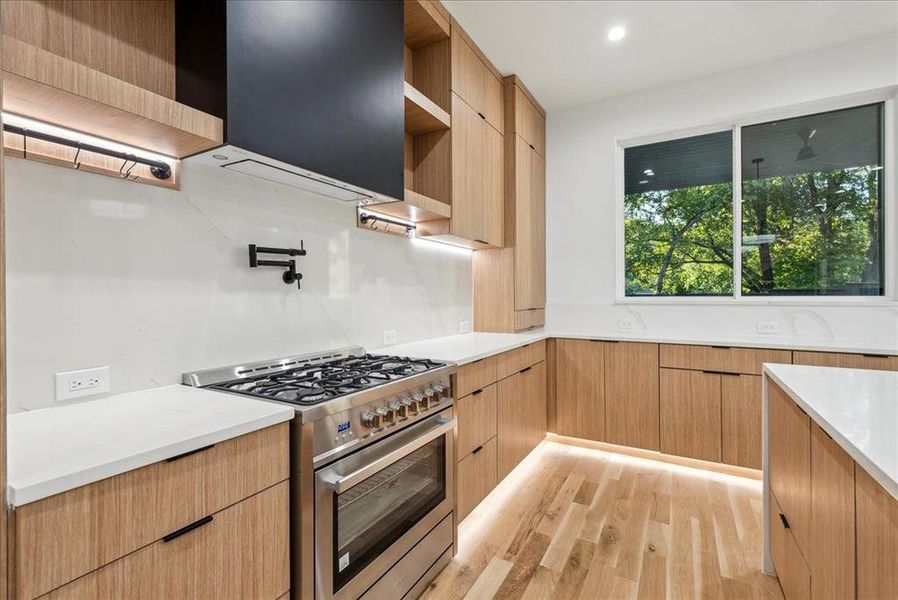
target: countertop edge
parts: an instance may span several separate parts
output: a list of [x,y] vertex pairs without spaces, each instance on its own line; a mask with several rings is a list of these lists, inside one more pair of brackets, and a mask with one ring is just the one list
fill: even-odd
[[18,484],[10,480],[7,485],[7,501],[9,505],[16,508],[105,479],[138,469],[163,460],[213,444],[219,443],[272,426],[289,421],[294,418],[295,412],[291,407],[285,410],[258,417],[220,429],[184,439],[174,443],[150,449],[140,453],[127,456],[105,463],[88,467],[79,471],[31,483]]
[[894,499],[898,501],[898,482],[876,465],[874,461],[859,449],[836,428],[813,408],[772,369],[766,363],[763,367],[763,373],[772,380],[813,419],[816,424],[826,433],[858,464],[886,490],[891,494]]

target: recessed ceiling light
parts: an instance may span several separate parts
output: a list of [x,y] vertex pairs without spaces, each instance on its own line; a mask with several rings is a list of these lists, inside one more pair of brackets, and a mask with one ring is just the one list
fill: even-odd
[[615,26],[608,31],[607,38],[610,41],[618,41],[625,37],[626,33],[626,29],[622,26]]

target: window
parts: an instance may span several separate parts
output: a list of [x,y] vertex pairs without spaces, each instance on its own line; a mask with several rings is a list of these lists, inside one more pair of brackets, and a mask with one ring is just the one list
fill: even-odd
[[[624,148],[624,291],[627,296],[884,296],[883,131],[883,103],[739,127],[714,133]],[[740,167],[741,197],[734,197],[733,152]],[[735,237],[733,215],[739,215],[741,239]],[[738,132],[742,142],[734,149],[734,132]]]

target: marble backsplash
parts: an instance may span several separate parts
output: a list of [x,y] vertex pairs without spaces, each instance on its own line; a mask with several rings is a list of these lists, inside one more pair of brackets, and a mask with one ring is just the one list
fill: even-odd
[[[181,372],[351,345],[382,346],[384,330],[396,330],[398,343],[458,333],[460,320],[472,320],[471,256],[468,251],[430,242],[407,239],[356,229],[354,207],[292,188],[192,163],[184,165],[181,191],[171,191],[7,157],[5,164],[7,212],[7,297],[9,401],[10,411],[54,406],[54,372],[109,365],[112,394],[180,382]],[[301,291],[282,282],[279,268],[248,268],[247,244],[297,247],[302,240],[309,254],[296,260],[303,277]]]

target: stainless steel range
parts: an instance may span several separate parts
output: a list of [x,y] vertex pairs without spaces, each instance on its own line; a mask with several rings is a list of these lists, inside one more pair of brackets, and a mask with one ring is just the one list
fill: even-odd
[[327,352],[185,374],[183,383],[296,406],[297,415],[291,428],[293,597],[298,598],[415,598],[451,558],[454,531],[452,515],[454,504],[453,396],[450,384],[454,364],[422,359],[366,354],[360,346]]

